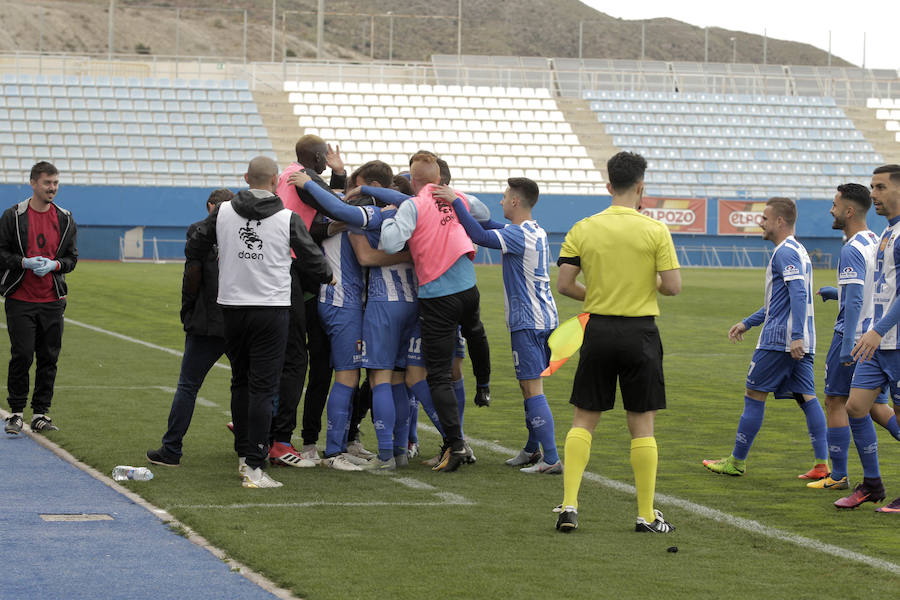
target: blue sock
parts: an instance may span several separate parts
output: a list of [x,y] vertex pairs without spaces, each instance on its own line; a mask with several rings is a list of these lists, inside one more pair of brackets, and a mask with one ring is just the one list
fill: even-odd
[[[409,393],[409,416],[408,439],[409,443],[418,443],[417,430],[417,426],[419,407],[419,403],[415,396]],[[406,389],[409,392],[409,388]]]
[[332,387],[327,402],[327,426],[325,456],[331,456],[341,453],[344,447],[344,438],[349,420],[354,389],[348,386],[335,382]]
[[441,436],[444,437],[444,433],[431,397],[430,390],[426,381],[422,380],[411,387],[413,393],[436,428]]
[[745,408],[740,418],[733,451],[733,455],[736,459],[745,460],[754,440],[762,425],[765,409],[765,402],[755,400],[745,396]]
[[393,435],[393,455],[406,454],[407,450],[410,405],[405,384],[392,384],[391,387],[394,403],[395,411],[395,417]]
[[827,430],[827,439],[829,455],[832,466],[831,478],[836,481],[847,476],[848,454],[851,437],[850,426],[844,426],[842,427],[829,427]]
[[372,404],[373,422],[378,444],[378,457],[382,460],[389,460],[393,455],[393,435],[395,420],[395,406],[393,393],[389,382],[372,386]]
[[463,422],[466,400],[466,393],[464,383],[464,378],[460,378],[459,380],[452,382],[452,387],[457,400],[460,424],[460,432],[464,438],[463,427]]
[[874,425],[870,415],[864,416],[866,417],[849,419],[853,440],[860,458],[863,468],[864,478],[880,478],[877,437]]
[[526,417],[531,424],[535,436],[540,441],[543,451],[545,463],[552,465],[559,461],[555,438],[555,427],[553,417],[544,393],[525,400]]
[[816,460],[824,462],[828,456],[828,448],[826,431],[827,427],[825,414],[820,403],[816,397],[800,405],[805,415],[810,439]]
[[898,423],[896,415],[893,415],[890,419],[886,425],[885,428],[896,440],[900,441],[900,426]]
[[525,422],[528,433],[528,439],[523,449],[529,453],[537,452],[540,448],[540,442],[535,434],[534,429],[530,421],[528,411],[528,400],[524,401]]

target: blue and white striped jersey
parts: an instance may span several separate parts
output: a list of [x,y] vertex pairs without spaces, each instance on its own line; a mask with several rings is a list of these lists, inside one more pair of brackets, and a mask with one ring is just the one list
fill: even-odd
[[[388,266],[368,268],[368,287],[367,300],[372,301],[405,302],[416,302],[418,285],[413,264],[408,262]],[[369,244],[373,248],[378,248],[380,237],[380,231],[366,231],[365,234]]]
[[509,332],[528,329],[541,330],[553,330],[559,325],[557,309],[550,288],[549,265],[549,246],[546,233],[534,220],[524,221],[521,225],[509,224],[501,229],[490,230],[498,237],[503,255],[502,266],[505,296],[505,310]]
[[772,350],[789,352],[792,336],[792,315],[789,291],[787,283],[794,280],[800,280],[804,283],[806,314],[803,323],[803,349],[805,353],[815,354],[815,333],[813,299],[814,299],[813,286],[812,265],[806,250],[793,236],[789,236],[776,247],[770,260],[766,273],[765,304],[765,318],[757,345],[758,349]]
[[336,235],[332,236],[323,241],[321,247],[336,280],[336,285],[321,284],[318,302],[338,307],[363,307],[365,300],[365,294],[363,273],[350,242],[347,231]]
[[[897,299],[900,280],[897,275],[897,270],[900,265],[900,250],[896,243],[900,220],[885,229],[881,237],[876,256],[876,271],[873,297],[874,301],[873,325],[885,314]],[[900,340],[898,334],[898,326],[896,325],[884,333],[880,346],[882,350],[893,350],[900,349]]]
[[873,297],[876,253],[878,248],[879,237],[869,229],[858,233],[845,243],[841,250],[837,273],[837,278],[839,289],[839,312],[835,323],[834,330],[843,335],[846,328],[844,321],[846,294],[846,285],[853,284],[863,286],[863,302],[860,314],[860,318],[853,333],[855,342],[871,325],[874,304]]

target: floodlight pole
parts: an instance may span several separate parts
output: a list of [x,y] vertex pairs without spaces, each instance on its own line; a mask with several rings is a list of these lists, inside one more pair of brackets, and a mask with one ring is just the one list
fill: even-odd
[[393,32],[394,24],[393,13],[390,11],[388,11],[389,19],[389,45],[388,58],[389,62],[392,62],[393,52]]
[[277,0],[272,0],[272,14],[271,37],[271,43],[270,62],[275,62],[275,49],[276,27],[276,10]]
[[641,61],[645,61],[645,41],[646,25],[643,21],[641,24]]
[[322,51],[324,28],[324,8],[325,0],[318,0],[317,11],[317,31],[316,54],[317,59],[322,59]]
[[705,39],[704,46],[704,63],[708,63],[709,57],[709,28],[705,26],[704,30],[704,34]]
[[112,60],[112,56],[114,43],[114,20],[115,0],[110,0],[108,12],[108,60]]
[[767,64],[767,31],[764,27],[763,40],[763,65]]
[[458,0],[457,30],[457,54],[459,58],[461,55],[462,33],[462,0]]
[[833,31],[829,30],[828,35],[828,50],[827,65],[830,69],[832,62],[832,32]]
[[578,59],[582,59],[583,35],[583,30],[584,20],[579,20],[579,27],[578,50]]

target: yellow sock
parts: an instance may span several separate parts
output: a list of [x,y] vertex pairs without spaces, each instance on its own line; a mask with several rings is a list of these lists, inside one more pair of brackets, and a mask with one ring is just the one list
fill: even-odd
[[563,475],[564,487],[564,493],[563,506],[572,506],[577,508],[578,504],[577,498],[583,474],[589,460],[592,438],[592,433],[583,428],[573,427],[568,433],[565,441],[564,454],[565,467]]
[[657,444],[655,438],[651,436],[632,439],[630,456],[634,474],[638,508],[638,514],[650,524],[655,519],[654,506],[655,487],[658,458]]

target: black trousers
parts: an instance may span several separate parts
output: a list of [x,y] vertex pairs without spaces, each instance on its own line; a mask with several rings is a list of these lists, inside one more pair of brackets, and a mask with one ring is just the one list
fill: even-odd
[[452,364],[456,343],[457,326],[461,326],[462,333],[466,341],[477,384],[486,385],[490,379],[490,352],[483,324],[480,319],[480,296],[477,286],[446,296],[434,298],[419,298],[419,315],[422,338],[422,347],[427,375],[427,380],[438,416],[445,435],[444,444],[458,450],[463,446],[457,401],[452,388]]
[[47,413],[51,406],[57,369],[57,363],[61,348],[64,322],[65,299],[44,303],[26,302],[9,298],[5,302],[6,321],[11,345],[7,382],[9,406],[12,412],[22,412],[27,404],[29,388],[29,369],[36,356],[35,384],[31,404],[34,413],[39,414]]
[[309,376],[304,401],[301,436],[305,445],[312,445],[317,443],[322,426],[322,418],[331,384],[332,372],[330,361],[330,342],[318,318],[318,301],[316,296],[305,302],[306,318],[306,330],[307,342],[306,347],[309,358]]
[[297,424],[297,412],[301,397],[308,364],[308,356],[306,346],[306,331],[307,327],[306,308],[298,274],[292,266],[291,273],[291,305],[289,313],[288,335],[278,397],[277,409],[272,421],[271,438],[274,442],[290,443]]
[[234,446],[238,456],[243,456],[251,468],[264,468],[269,449],[269,438],[274,398],[279,392],[280,379],[283,366],[289,321],[289,307],[227,307],[223,309],[225,336],[225,351],[231,363],[232,372],[231,391],[231,408],[235,438]]

